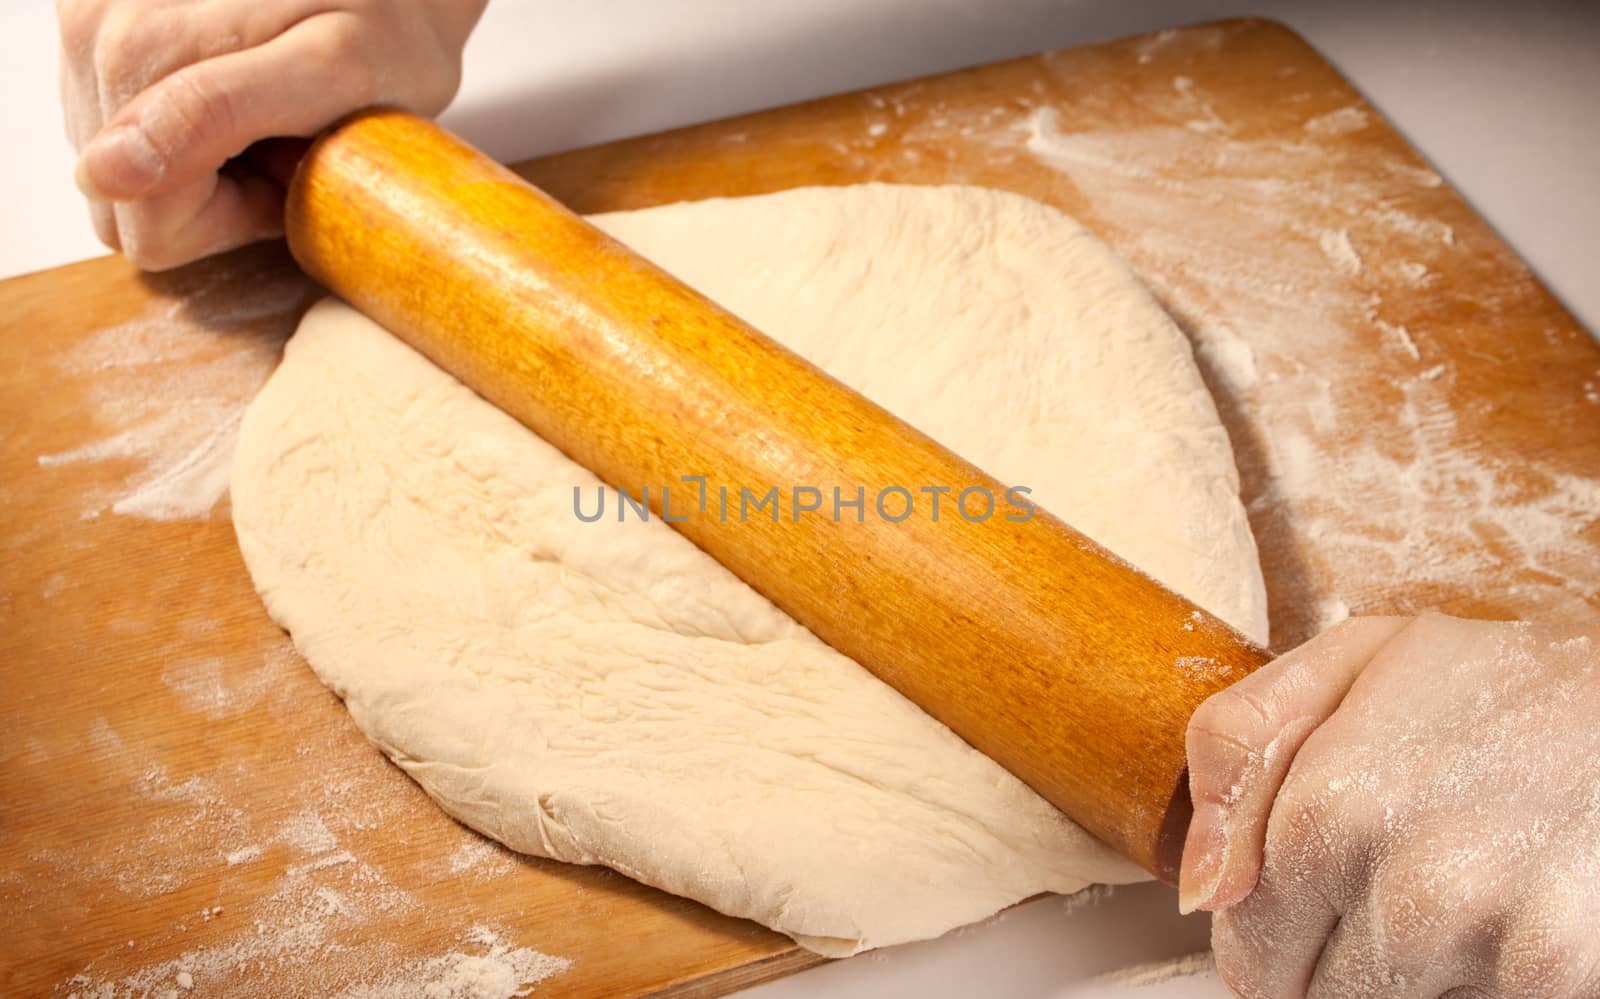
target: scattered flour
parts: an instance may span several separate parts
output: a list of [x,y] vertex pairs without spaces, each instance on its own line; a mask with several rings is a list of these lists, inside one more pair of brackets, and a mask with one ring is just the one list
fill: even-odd
[[218,655],[173,661],[161,674],[162,683],[177,694],[186,707],[214,720],[231,716],[249,710],[269,692],[275,671],[269,663],[253,668],[242,668]]
[[1353,277],[1360,274],[1362,270],[1362,259],[1353,246],[1348,231],[1344,229],[1337,230],[1323,230],[1317,233],[1317,240],[1323,251],[1338,270],[1346,276]]
[[493,878],[510,872],[517,862],[513,853],[495,842],[477,834],[468,832],[460,846],[450,854],[446,860],[447,872],[453,876],[469,875],[475,878]]
[[444,955],[403,963],[376,982],[351,988],[339,993],[339,999],[508,999],[533,993],[533,985],[569,969],[571,960],[552,956],[524,947],[513,948],[502,941],[497,933],[485,926],[478,926],[469,931],[467,939],[480,954],[458,950]]
[[230,267],[221,261],[211,267],[206,285],[181,290],[179,297],[154,299],[135,318],[93,333],[67,353],[59,365],[64,378],[93,378],[86,391],[97,425],[114,429],[103,438],[38,458],[41,467],[113,463],[120,467],[103,476],[110,481],[88,488],[85,518],[106,512],[158,520],[205,519],[225,493],[242,410],[271,371],[295,315],[313,297],[311,284],[299,274],[252,271],[247,263]]
[[1337,136],[1347,134],[1365,129],[1369,123],[1369,114],[1360,107],[1349,106],[1319,115],[1309,120],[1304,126],[1306,132],[1319,137]]
[[1181,673],[1192,682],[1208,682],[1215,679],[1225,678],[1231,674],[1232,668],[1228,664],[1219,662],[1209,657],[1194,656],[1192,657],[1179,657],[1174,664]]
[[1324,630],[1347,619],[1351,616],[1351,610],[1348,604],[1336,597],[1331,597],[1319,602],[1317,609],[1318,630]]
[[1218,325],[1211,335],[1196,344],[1197,351],[1200,355],[1233,391],[1242,394],[1257,382],[1259,375],[1254,350],[1246,339],[1225,325]]
[[[1146,103],[1144,127],[1074,131],[1054,107],[1033,107],[995,137],[1069,179],[1087,207],[1079,216],[1124,255],[1186,329],[1229,427],[1268,578],[1283,581],[1273,612],[1275,648],[1301,643],[1334,616],[1322,602],[1327,588],[1362,606],[1403,613],[1482,599],[1556,620],[1592,615],[1600,600],[1591,583],[1600,552],[1600,479],[1554,470],[1533,452],[1486,448],[1453,408],[1455,364],[1408,289],[1431,288],[1439,274],[1475,270],[1504,275],[1450,291],[1487,310],[1526,292],[1529,279],[1512,258],[1486,267],[1484,246],[1465,247],[1452,226],[1417,209],[1443,181],[1431,170],[1389,153],[1328,141],[1368,124],[1360,108],[1345,108],[1307,121],[1302,142],[1252,138],[1225,119],[1207,131],[1184,127],[1207,88],[1193,80],[1175,96]],[[1125,93],[1074,95],[1075,102],[1106,101],[1105,119]],[[1511,581],[1502,592],[1482,594],[1485,578]],[[1395,286],[1409,291],[1389,303],[1383,296]]]
[[[1421,351],[1415,339],[1408,328],[1404,325],[1391,323],[1380,320],[1374,320],[1374,324],[1377,328],[1388,336],[1414,361],[1420,362],[1422,358]],[[1426,371],[1420,374],[1426,378]]]
[[[295,753],[283,759],[279,779],[297,810],[275,815],[255,793],[265,780],[259,771],[219,760],[188,774],[175,774],[137,740],[123,738],[104,718],[91,721],[78,748],[108,781],[128,786],[144,801],[139,835],[107,851],[99,851],[89,876],[103,881],[129,905],[182,892],[204,897],[204,905],[135,941],[121,942],[56,987],[55,995],[100,999],[194,995],[251,997],[269,982],[272,994],[290,999],[320,999],[327,996],[498,999],[527,994],[538,982],[567,968],[568,962],[519,944],[504,926],[432,911],[421,896],[399,886],[378,863],[365,860],[402,820],[434,807],[403,775],[380,760],[328,703],[329,725],[298,729]],[[308,694],[322,695],[315,679],[285,644],[243,664],[221,664],[223,678],[259,670],[268,680],[251,710],[266,717],[306,720]],[[449,863],[479,880],[516,873],[516,859],[463,829]],[[391,921],[429,926],[446,942],[436,954],[402,952],[382,930]],[[28,859],[48,877],[83,882],[83,850],[40,850]],[[0,904],[21,901],[0,881]]]
[[1081,910],[1095,907],[1109,900],[1116,892],[1118,886],[1110,885],[1091,885],[1078,892],[1063,897],[1061,901],[1062,911],[1066,913],[1073,913]]
[[1436,276],[1424,265],[1415,261],[1402,261],[1394,265],[1404,281],[1411,286],[1421,288],[1429,286],[1436,280]]
[[1215,973],[1215,965],[1211,952],[1204,951],[1166,960],[1143,963],[1107,972],[1096,977],[1096,981],[1120,986],[1141,987],[1156,985],[1178,978]]
[[302,812],[285,822],[279,831],[279,840],[287,845],[304,853],[315,855],[324,854],[337,848],[338,841],[320,817],[314,813]]
[[504,942],[499,931],[485,925],[473,926],[450,952],[423,957],[407,957],[391,951],[372,963],[360,984],[337,986],[338,975],[318,974],[316,966],[346,950],[336,942],[337,931],[350,921],[350,910],[341,899],[325,891],[316,897],[323,905],[304,907],[297,920],[262,922],[227,946],[201,947],[119,979],[99,979],[86,972],[70,979],[60,987],[72,999],[116,999],[165,995],[168,989],[195,990],[208,995],[250,995],[265,981],[282,982],[271,974],[290,966],[312,971],[310,987],[284,992],[275,988],[274,995],[303,998],[335,996],[339,999],[506,999],[533,994],[538,983],[567,971],[572,961]]
[[[1414,239],[1449,247],[1455,245],[1455,235],[1452,227],[1438,220],[1422,219],[1390,206],[1368,207],[1363,214],[1369,222],[1374,223],[1395,234],[1408,236]],[[1418,281],[1428,272],[1424,265],[1412,262],[1406,265],[1409,272],[1415,274]]]

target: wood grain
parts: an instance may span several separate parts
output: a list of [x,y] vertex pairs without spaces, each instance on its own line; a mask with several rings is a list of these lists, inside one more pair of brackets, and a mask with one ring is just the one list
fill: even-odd
[[[223,502],[207,516],[163,522],[110,510],[169,462],[171,447],[243,404],[314,290],[295,282],[281,247],[265,247],[151,279],[110,258],[3,282],[0,324],[0,641],[6,706],[0,744],[0,898],[15,915],[0,946],[0,992],[45,995],[80,973],[92,984],[155,975],[185,954],[210,994],[317,995],[407,972],[418,959],[483,950],[467,933],[482,924],[506,943],[572,959],[571,968],[539,985],[539,995],[717,994],[815,962],[786,939],[602,871],[510,858],[454,824],[359,737],[338,703],[289,652],[244,578]],[[1335,597],[1359,613],[1440,606],[1464,614],[1569,618],[1600,608],[1600,517],[1583,502],[1600,488],[1600,350],[1487,227],[1334,71],[1289,32],[1266,22],[1233,22],[1005,63],[548,158],[519,170],[580,212],[865,180],[974,183],[1022,192],[1080,217],[1128,258],[1192,334],[1236,451],[1271,597],[1276,648],[1309,635]],[[1270,300],[1249,279],[1288,262],[1323,261],[1289,271],[1291,289]],[[132,431],[150,453],[104,446],[85,459],[39,461]],[[1099,143],[1061,151],[1030,140],[1043,125]],[[1326,233],[1346,235],[1360,266],[1323,253]],[[1242,377],[1223,332],[1247,345],[1257,377]],[[315,818],[337,844],[329,850],[304,833]],[[1425,485],[1421,500],[1395,483]]]

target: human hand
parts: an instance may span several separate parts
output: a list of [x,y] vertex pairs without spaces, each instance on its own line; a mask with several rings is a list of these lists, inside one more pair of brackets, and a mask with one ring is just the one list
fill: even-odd
[[278,182],[233,160],[264,138],[311,136],[350,111],[380,103],[432,115],[445,108],[459,86],[461,49],[488,0],[57,0],[62,44],[61,91],[69,137],[80,153],[77,174],[100,239],[145,269],[161,270],[281,232],[284,193]]
[[1473,621],[1428,614],[1417,619],[1357,618],[1339,625],[1206,701],[1192,718],[1186,738],[1195,811],[1183,857],[1180,896],[1184,909],[1217,910],[1211,937],[1220,976],[1244,997],[1443,996],[1600,996],[1600,666],[1600,622],[1576,627]]

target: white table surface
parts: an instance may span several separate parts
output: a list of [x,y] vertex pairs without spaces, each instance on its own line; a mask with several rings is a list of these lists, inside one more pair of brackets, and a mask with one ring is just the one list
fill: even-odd
[[[495,0],[468,49],[465,83],[445,122],[502,159],[516,159],[1038,51],[1244,13],[1273,15],[1299,31],[1353,81],[1475,206],[1592,332],[1600,322],[1600,5],[1586,0],[1503,3],[1486,0],[1211,2],[1086,0],[591,0],[570,3]],[[1202,949],[1208,929],[1204,918],[1179,919],[1171,891],[1150,885],[1114,891],[1091,906],[1044,899],[947,938],[837,962],[749,992],[763,999],[866,996],[1197,997],[1226,995],[1211,975],[1137,987],[1095,975]],[[0,76],[6,97],[0,178],[9,194],[0,212],[0,277],[101,255],[70,177],[73,157],[63,137],[56,100],[53,6],[48,0],[6,0],[0,12]]]

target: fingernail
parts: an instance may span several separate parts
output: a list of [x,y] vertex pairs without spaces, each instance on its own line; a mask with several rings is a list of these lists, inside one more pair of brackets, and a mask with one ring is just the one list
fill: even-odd
[[1186,839],[1179,880],[1179,912],[1185,916],[1207,906],[1215,896],[1220,886],[1227,862],[1228,846],[1226,835],[1227,810],[1216,804],[1206,804],[1196,809]]
[[128,200],[144,194],[159,183],[164,174],[164,160],[140,128],[135,125],[121,125],[100,134],[83,150],[77,166],[76,179],[79,188],[89,197],[102,200]]

